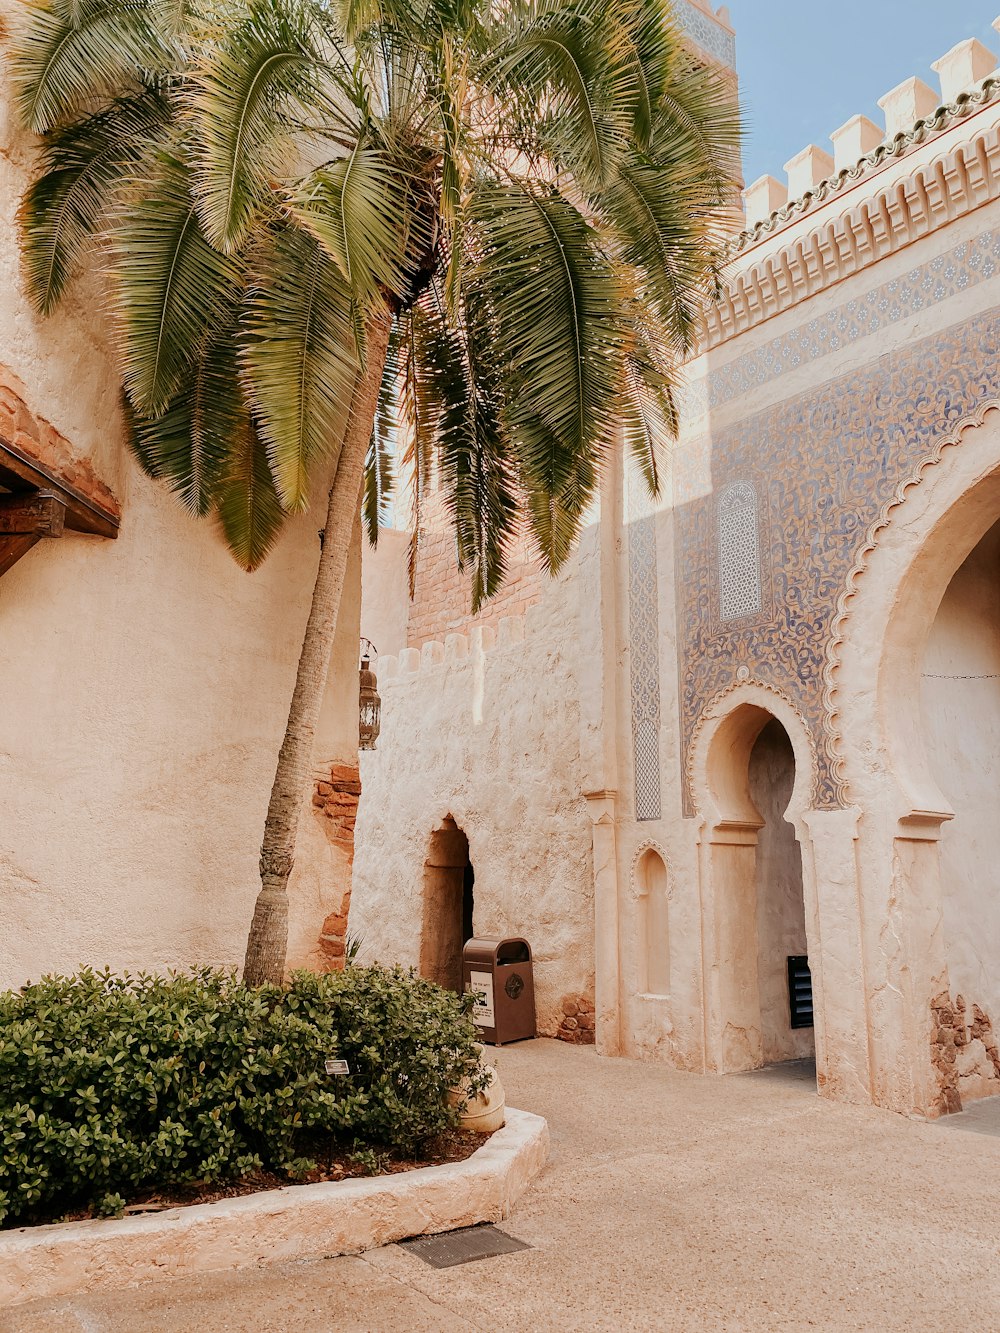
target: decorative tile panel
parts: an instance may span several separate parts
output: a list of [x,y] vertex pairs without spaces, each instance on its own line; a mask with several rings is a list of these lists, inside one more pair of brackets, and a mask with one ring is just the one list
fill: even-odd
[[892,325],[994,277],[1000,270],[1000,230],[990,229],[898,278],[892,279],[784,334],[768,341],[713,371],[710,376],[684,385],[679,396],[681,411],[689,422],[800,367],[881,333]]
[[661,719],[659,619],[658,612],[658,570],[656,546],[656,518],[654,505],[638,468],[633,466],[628,468],[627,493],[627,517],[629,577],[629,614],[632,726],[634,765],[635,819],[641,822],[661,819],[660,727]]
[[731,69],[736,68],[736,45],[734,36],[689,0],[674,0],[673,8],[680,27],[703,51]]
[[[823,670],[840,594],[873,525],[904,484],[915,478],[958,424],[1000,400],[1000,323],[994,310],[871,362],[862,370],[830,380],[813,391],[774,406],[711,437],[709,473],[714,493],[697,495],[682,485],[688,451],[678,449],[675,465],[680,494],[690,496],[676,511],[682,726],[686,754],[703,707],[737,679],[741,669],[789,698],[813,730],[819,771],[814,799],[818,808],[837,808],[841,800],[827,743],[833,727],[825,712]],[[750,475],[756,475],[758,499],[771,515],[760,549],[762,576],[771,585],[771,612],[755,619],[726,621],[715,613],[720,603],[718,497]],[[695,454],[691,464],[702,472],[705,461]],[[689,814],[692,809],[690,790],[685,795]]]
[[723,491],[718,502],[720,620],[730,621],[759,614],[763,608],[760,565],[758,502],[755,488],[745,480],[734,483]]

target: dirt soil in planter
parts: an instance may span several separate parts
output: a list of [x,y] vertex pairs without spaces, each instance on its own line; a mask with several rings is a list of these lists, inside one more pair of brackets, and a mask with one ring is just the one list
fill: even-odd
[[[368,1170],[366,1163],[356,1160],[356,1151],[344,1149],[329,1150],[315,1143],[302,1155],[318,1162],[317,1168],[300,1178],[292,1179],[276,1172],[262,1171],[240,1179],[207,1183],[194,1182],[169,1188],[141,1192],[123,1209],[126,1216],[157,1212],[176,1207],[215,1202],[224,1199],[306,1184],[396,1174],[424,1167],[464,1161],[486,1143],[493,1134],[462,1130],[449,1130],[429,1141],[422,1158],[400,1156],[392,1150],[372,1149],[377,1159],[377,1171]],[[22,1220],[20,1226],[93,1219],[97,1215],[91,1210],[60,1213],[53,1209],[48,1215],[34,1218],[30,1224]]]

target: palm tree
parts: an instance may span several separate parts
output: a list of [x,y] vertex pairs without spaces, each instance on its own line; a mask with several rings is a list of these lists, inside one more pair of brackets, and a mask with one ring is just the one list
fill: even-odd
[[662,0],[301,0],[33,0],[13,58],[21,117],[42,138],[38,173],[20,208],[23,250],[32,298],[49,312],[86,255],[96,247],[108,272],[131,445],[145,471],[167,483],[195,514],[215,514],[235,558],[250,571],[264,559],[287,517],[307,507],[311,486],[332,474],[315,588],[261,847],[261,880],[243,973],[249,983],[281,979],[286,959],[287,887],[358,503],[374,539],[396,433],[407,439],[417,507],[434,460],[453,516],[459,563],[471,573],[475,608],[501,586],[512,536],[522,518],[549,570],[565,561],[598,482],[603,458],[624,439],[654,492],[659,488],[658,441],[676,425],[671,385],[714,282],[731,216],[739,121],[728,83],[690,57]]

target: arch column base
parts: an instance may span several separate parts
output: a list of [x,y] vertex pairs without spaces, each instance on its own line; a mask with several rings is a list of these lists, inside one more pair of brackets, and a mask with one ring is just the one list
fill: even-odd
[[853,807],[839,810],[808,810],[802,814],[799,838],[803,854],[804,887],[809,937],[816,943],[810,956],[816,1041],[817,1087],[821,1097],[863,1105],[873,1102],[867,1001],[869,992],[863,945],[862,909],[857,857],[859,809]]

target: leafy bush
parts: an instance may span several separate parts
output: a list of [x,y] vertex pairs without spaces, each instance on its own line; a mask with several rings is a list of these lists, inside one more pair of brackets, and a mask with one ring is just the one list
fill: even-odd
[[[18,992],[0,993],[0,1225],[18,1225],[89,1207],[111,1213],[141,1190],[237,1178],[263,1168],[299,1178],[314,1165],[306,1154],[323,1144],[366,1152],[372,1145],[412,1152],[454,1122],[445,1092],[476,1069],[475,1032],[469,1016],[470,1001],[396,969],[356,968],[325,975],[297,973],[287,987],[246,988],[231,974],[205,969],[189,975],[119,977],[86,969],[73,978],[49,977]],[[330,1076],[324,1068],[331,1057],[348,1061],[349,1076]]]

